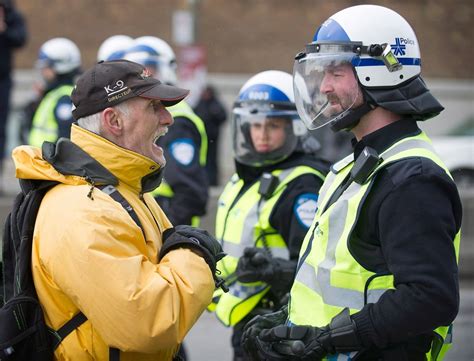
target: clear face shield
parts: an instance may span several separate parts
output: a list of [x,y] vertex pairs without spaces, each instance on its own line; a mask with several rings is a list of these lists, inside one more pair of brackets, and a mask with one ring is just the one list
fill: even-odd
[[237,107],[233,109],[232,123],[234,156],[237,161],[245,165],[256,167],[260,167],[277,163],[285,159],[295,151],[298,143],[298,137],[306,134],[307,130],[299,118],[296,110],[280,110],[272,108],[272,104],[246,104],[242,107]]
[[353,69],[352,60],[356,56],[351,45],[324,44],[309,44],[307,53],[298,55],[295,60],[293,74],[293,83],[296,108],[301,118],[309,129],[316,129],[342,118],[350,111],[363,103],[363,96]]

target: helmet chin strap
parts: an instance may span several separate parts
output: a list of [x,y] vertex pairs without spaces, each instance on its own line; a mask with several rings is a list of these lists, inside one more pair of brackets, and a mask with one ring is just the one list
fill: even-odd
[[363,116],[375,108],[375,107],[371,105],[367,102],[358,107],[348,112],[345,116],[340,119],[336,119],[331,122],[330,128],[335,132],[341,131],[342,130],[349,131],[355,127]]

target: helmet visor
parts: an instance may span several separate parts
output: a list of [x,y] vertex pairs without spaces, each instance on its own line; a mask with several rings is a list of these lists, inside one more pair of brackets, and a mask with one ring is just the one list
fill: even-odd
[[319,52],[306,54],[302,57],[295,60],[293,74],[293,83],[296,108],[301,118],[309,129],[316,129],[342,118],[353,108],[361,104],[363,98],[352,65],[352,61],[355,55],[353,52],[337,52],[342,49],[336,45],[324,45]]
[[233,146],[235,159],[241,163],[249,166],[258,167],[277,163],[285,159],[295,151],[298,141],[298,136],[306,132],[295,110],[271,110],[266,111],[261,108],[244,107],[246,108],[235,108],[233,111]]

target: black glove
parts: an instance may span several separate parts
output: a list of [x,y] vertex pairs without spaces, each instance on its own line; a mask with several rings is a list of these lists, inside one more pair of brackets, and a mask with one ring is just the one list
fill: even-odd
[[245,283],[260,281],[265,282],[273,286],[276,286],[282,289],[288,290],[292,283],[294,278],[296,267],[296,262],[287,260],[280,258],[273,258],[267,250],[260,248],[251,247],[253,248],[245,248],[243,255],[238,262],[236,273],[238,280]]
[[257,337],[263,329],[269,329],[278,325],[281,325],[285,323],[288,316],[288,306],[286,305],[279,310],[279,311],[262,315],[259,315],[253,318],[245,325],[244,330],[241,341],[244,350],[248,357],[251,361],[255,360],[259,360],[258,348],[255,343]]
[[187,225],[179,225],[168,229],[163,232],[163,245],[159,254],[159,259],[162,259],[168,252],[177,248],[188,248],[196,250],[202,254],[206,262],[209,266],[216,284],[216,288],[221,287],[226,292],[229,290],[225,287],[224,282],[221,278],[217,277],[217,273],[221,273],[216,268],[216,263],[226,255],[223,251],[219,242],[205,230]]
[[258,353],[264,360],[301,360],[305,361],[316,360],[320,360],[329,354],[362,350],[363,346],[358,337],[355,322],[351,319],[348,308],[346,308],[333,318],[328,326],[323,327],[299,326],[277,326],[271,329],[262,330],[256,339],[255,344],[258,349]]

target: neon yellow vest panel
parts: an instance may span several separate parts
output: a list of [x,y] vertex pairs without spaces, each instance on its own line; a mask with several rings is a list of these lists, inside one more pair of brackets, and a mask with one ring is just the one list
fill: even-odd
[[[206,166],[207,153],[208,147],[208,139],[203,120],[198,116],[186,102],[182,101],[177,104],[166,108],[171,114],[173,118],[182,117],[189,119],[194,124],[200,135],[201,143],[199,157],[199,163],[202,167]],[[160,196],[170,198],[174,197],[174,191],[164,178],[161,185],[151,193],[155,196]],[[192,219],[192,226],[198,226],[200,222],[200,217],[194,216]]]
[[[402,139],[380,155],[383,160],[362,186],[353,182],[335,203],[322,213],[331,196],[349,173],[353,165],[352,155],[335,164],[321,189],[315,219],[306,236],[300,252],[299,266],[290,295],[289,320],[292,324],[302,325],[325,326],[345,307],[349,307],[351,314],[361,310],[365,304],[376,302],[387,289],[394,289],[393,275],[379,275],[365,269],[353,258],[347,246],[352,231],[357,221],[360,209],[369,192],[376,172],[391,163],[404,158],[423,157],[430,159],[450,174],[431,146],[431,140],[422,132],[416,136]],[[435,329],[437,335],[427,356],[429,360],[440,360],[451,344],[451,326]],[[460,232],[454,239],[456,256],[459,257]],[[335,360],[337,356],[328,356],[327,360]]]
[[[269,249],[274,257],[289,259],[289,253],[285,241],[270,224],[270,216],[275,205],[286,188],[289,182],[304,174],[313,174],[324,180],[324,175],[308,166],[296,166],[298,167],[282,170],[273,170],[272,175],[278,177],[279,183],[272,195],[267,200],[258,193],[260,182],[256,182],[237,199],[244,182],[235,174],[225,188],[219,200],[216,218],[216,236],[222,243],[223,249],[228,255],[217,265],[229,287],[229,292],[225,294],[219,292],[214,295],[220,298],[215,308],[218,319],[226,326],[233,326],[245,317],[259,302],[271,287],[262,282],[242,283],[235,280],[235,272],[238,260],[242,255],[245,248],[254,246]],[[207,309],[213,310],[214,304]]]
[[44,97],[35,113],[32,124],[32,127],[29,136],[29,144],[34,146],[41,147],[44,141],[56,142],[58,135],[58,125],[54,114],[54,110],[60,98],[64,96],[70,96],[73,88],[73,85],[62,85],[56,89],[52,90]]

